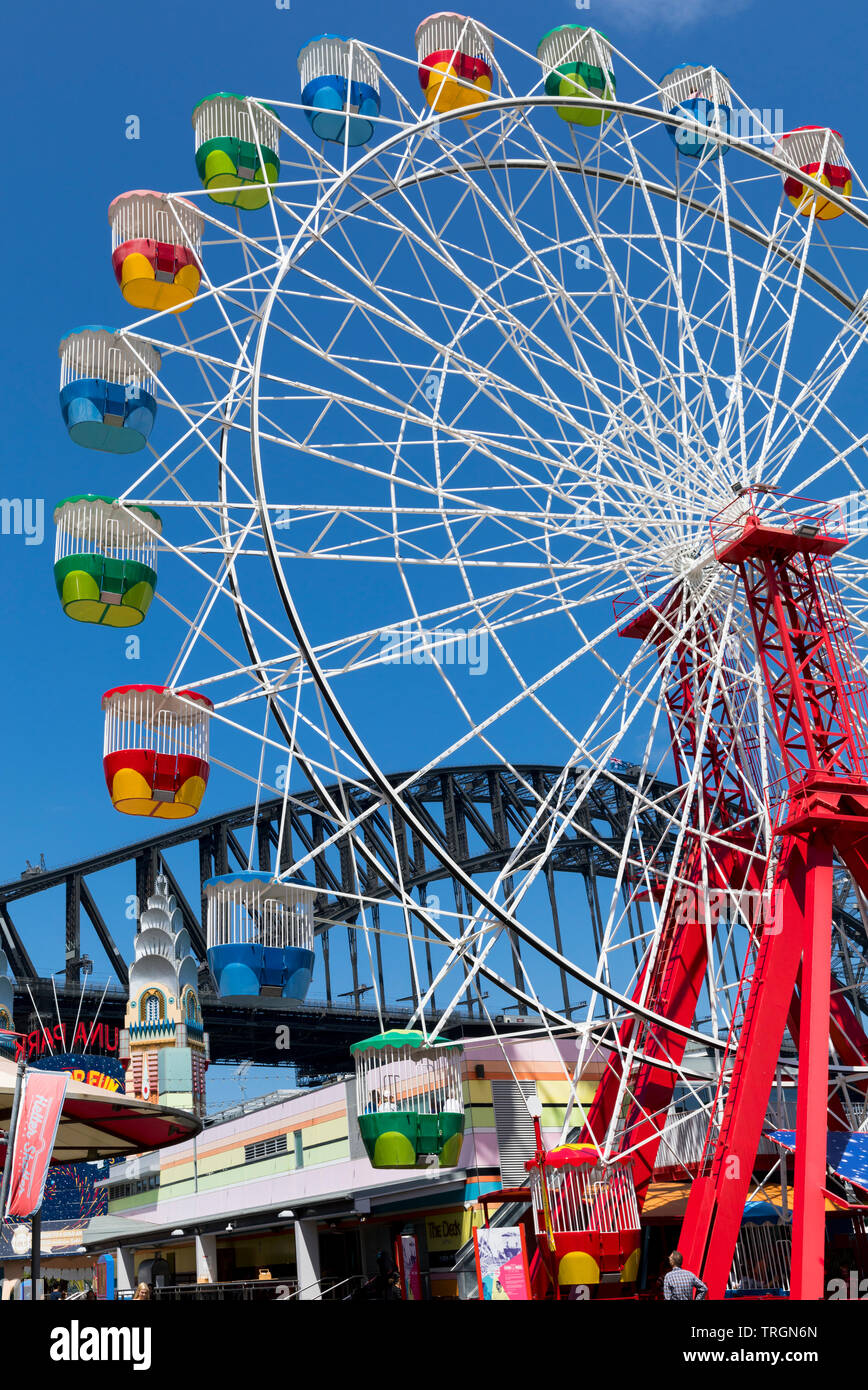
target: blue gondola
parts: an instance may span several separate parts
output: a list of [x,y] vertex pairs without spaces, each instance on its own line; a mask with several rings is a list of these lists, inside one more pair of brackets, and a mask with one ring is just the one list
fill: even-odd
[[144,447],[151,432],[156,414],[156,375],[160,365],[160,354],[148,343],[96,324],[75,329],[62,339],[58,349],[61,362],[60,407],[70,437],[81,446],[101,451],[122,454],[136,452]]
[[373,54],[361,44],[338,35],[324,34],[313,38],[299,50],[298,67],[302,89],[301,98],[305,113],[315,135],[323,140],[348,144],[353,147],[366,144],[373,136],[376,120],[380,113],[379,64]]
[[715,137],[719,134],[729,134],[732,125],[731,90],[727,77],[712,67],[693,64],[681,64],[663,77],[659,82],[660,99],[664,110],[681,118],[685,124],[674,127],[667,124],[667,132],[681,154],[693,159],[716,158],[726,148]]
[[272,996],[298,1003],[303,1000],[310,985],[314,963],[314,924],[313,911],[314,889],[299,876],[276,880],[269,875],[253,870],[213,877],[204,884],[207,907],[207,957],[221,996]]

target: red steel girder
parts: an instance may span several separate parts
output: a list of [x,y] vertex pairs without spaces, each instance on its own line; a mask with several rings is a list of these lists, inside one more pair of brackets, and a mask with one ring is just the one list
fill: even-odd
[[[689,833],[683,853],[680,877],[692,886],[686,912],[679,894],[671,893],[652,966],[644,970],[632,997],[684,1027],[693,1023],[707,965],[708,928],[704,892],[746,886],[757,891],[762,885],[762,866],[751,854],[745,830],[753,811],[731,750],[742,742],[734,690],[715,680],[714,651],[720,636],[710,615],[695,616],[688,637],[678,630],[686,617],[679,590],[673,590],[656,613],[641,614],[621,635],[651,638],[667,681],[665,693],[674,756],[679,774],[689,779],[698,755],[701,765],[699,794],[692,813],[694,828],[713,825],[718,832],[731,826],[730,843],[708,844],[704,863],[697,834]],[[636,1040],[642,1057],[629,1084],[630,1101],[619,1142],[633,1151],[633,1177],[640,1211],[651,1179],[686,1042],[683,1036],[658,1024],[640,1028],[631,1017],[620,1026],[618,1052],[613,1052],[590,1107],[580,1141],[599,1139],[611,1125],[621,1092],[622,1056]],[[705,736],[700,749],[700,731],[705,727]]]
[[825,1214],[823,1192],[826,1163],[833,849],[838,852],[860,881],[868,865],[863,853],[868,835],[868,744],[863,685],[829,560],[847,538],[828,534],[823,517],[801,520],[750,514],[722,527],[726,542],[716,548],[719,560],[738,567],[750,612],[760,664],[785,769],[786,801],[777,831],[786,837],[774,885],[784,901],[779,930],[764,929],[738,1039],[723,1115],[708,1171],[694,1184],[680,1240],[688,1263],[703,1271],[712,1297],[723,1297],[773,1077],[801,962],[799,1013],[800,1050],[793,1216],[792,1298],[822,1299]]

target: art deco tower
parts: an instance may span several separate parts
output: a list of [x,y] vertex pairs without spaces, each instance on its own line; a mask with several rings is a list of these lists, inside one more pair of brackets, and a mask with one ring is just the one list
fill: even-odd
[[145,910],[140,914],[134,959],[129,972],[129,996],[124,1027],[120,1039],[120,1058],[126,1070],[126,1093],[137,1097],[203,1115],[205,1111],[205,1073],[208,1063],[208,1038],[203,1029],[197,987],[197,964],[191,952],[190,940],[174,898],[169,895],[167,879],[159,875]]

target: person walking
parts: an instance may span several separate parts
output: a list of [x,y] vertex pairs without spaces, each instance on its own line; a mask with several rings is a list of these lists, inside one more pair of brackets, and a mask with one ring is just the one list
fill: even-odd
[[676,1250],[669,1255],[670,1268],[663,1280],[663,1296],[666,1301],[691,1301],[694,1291],[696,1291],[696,1298],[700,1300],[707,1296],[707,1286],[693,1273],[683,1268],[683,1257],[680,1251]]

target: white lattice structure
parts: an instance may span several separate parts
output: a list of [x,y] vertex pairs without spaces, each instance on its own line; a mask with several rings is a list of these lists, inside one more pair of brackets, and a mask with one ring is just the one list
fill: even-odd
[[426,1046],[419,1035],[410,1034],[413,1042],[407,1044],[363,1045],[354,1050],[356,1073],[356,1096],[359,1115],[372,1110],[379,1112],[388,1111],[411,1112],[434,1115],[444,1112],[463,1113],[461,1066],[461,1048],[456,1044]]
[[186,199],[149,190],[133,190],[117,196],[108,207],[108,219],[111,227],[113,251],[128,241],[143,239],[184,246],[200,257],[203,222],[202,215],[193,203]]
[[561,67],[582,63],[601,68],[607,78],[612,69],[612,46],[604,36],[594,29],[576,25],[564,25],[553,30],[544,36],[537,48],[537,55],[547,78]]
[[276,115],[263,104],[233,94],[219,93],[207,98],[195,108],[192,121],[196,148],[214,139],[229,138],[260,145],[278,153],[280,125]]
[[158,514],[151,509],[135,505],[120,504],[117,500],[94,495],[83,495],[62,501],[54,511],[55,535],[55,562],[69,555],[98,555],[120,560],[131,560],[143,564],[156,572],[158,539],[162,532],[162,521]]
[[428,17],[417,26],[415,40],[419,62],[423,65],[432,53],[445,51],[479,58],[488,63],[493,60],[494,37],[491,31],[474,19],[452,12],[439,12]]
[[729,106],[732,99],[732,89],[725,75],[713,67],[685,64],[674,69],[660,80],[660,98],[663,109],[670,113],[683,102],[697,98],[704,98],[709,104]]
[[154,686],[127,686],[108,691],[103,697],[102,708],[105,714],[104,737],[104,756],[127,750],[143,750],[172,757],[183,755],[207,762],[209,743],[209,714],[213,707],[210,699],[192,691],[176,691]]
[[535,1227],[538,1235],[546,1232],[545,1211],[547,1205],[554,1234],[584,1233],[607,1234],[640,1230],[639,1214],[631,1171],[628,1165],[557,1162],[558,1153],[555,1149],[553,1163],[548,1160],[540,1167],[537,1163],[530,1167],[530,1184]]
[[156,389],[156,376],[161,364],[161,356],[156,347],[142,339],[106,328],[94,326],[75,330],[62,340],[58,348],[61,364],[60,389],[77,380],[98,379],[132,388],[139,388],[154,396]]
[[230,945],[257,945],[279,949],[294,947],[312,951],[314,946],[314,888],[300,881],[288,880],[271,880],[249,873],[220,876],[207,881],[204,888],[207,905],[207,948]]
[[315,78],[332,75],[368,84],[379,92],[380,63],[375,54],[358,42],[333,35],[324,35],[310,41],[299,52],[297,63],[302,89]]

